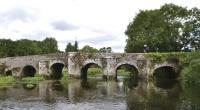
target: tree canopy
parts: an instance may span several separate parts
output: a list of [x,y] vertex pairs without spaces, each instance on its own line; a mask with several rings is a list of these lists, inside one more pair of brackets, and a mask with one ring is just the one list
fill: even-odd
[[166,4],[160,7],[160,9],[150,10],[141,10],[127,27],[125,33],[128,37],[127,42],[125,49],[125,52],[143,52],[144,50],[144,45],[148,46],[149,51],[153,52],[155,51],[166,52],[177,51],[198,50],[200,47],[200,10],[196,8],[188,9],[184,7],[179,6],[172,4]]
[[0,57],[7,57],[20,56],[29,55],[42,54],[53,53],[58,52],[57,40],[56,42],[55,38],[46,38],[45,40],[41,41],[37,41],[33,40],[23,39],[15,41],[13,41],[9,39],[0,39]]
[[98,49],[95,48],[88,45],[85,45],[81,50],[80,48],[80,52],[87,53],[98,53],[99,52]]
[[69,42],[66,47],[65,50],[66,54],[68,52],[74,52],[78,51],[78,42],[76,40],[73,46],[70,42]]
[[103,47],[98,50],[102,53],[112,53],[112,48],[110,47]]

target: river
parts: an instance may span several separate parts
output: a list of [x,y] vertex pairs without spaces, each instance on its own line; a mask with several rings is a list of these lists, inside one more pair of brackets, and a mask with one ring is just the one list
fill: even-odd
[[35,84],[31,87],[27,87],[27,83],[17,83],[11,87],[5,87],[0,89],[0,110],[200,110],[200,88],[187,88],[182,87],[179,81],[173,80],[164,80],[150,81],[138,80],[130,78],[125,78],[121,77],[116,81],[106,81],[99,78],[91,78],[87,80],[79,80],[57,81],[53,81],[49,80],[40,82],[39,84]]

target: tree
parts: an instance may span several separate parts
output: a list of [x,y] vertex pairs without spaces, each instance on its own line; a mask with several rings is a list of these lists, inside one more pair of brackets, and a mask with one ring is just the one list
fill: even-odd
[[81,52],[86,53],[95,53],[99,52],[98,49],[92,47],[88,45],[86,45],[81,49],[80,50]]
[[68,52],[74,52],[78,51],[78,42],[76,40],[73,46],[71,43],[68,43],[65,49],[66,54]]
[[68,52],[74,52],[75,51],[75,47],[70,43],[68,43],[65,50],[66,54]]
[[58,47],[57,42],[55,38],[50,37],[45,39],[41,42],[42,53],[47,53],[45,54],[49,53],[53,53],[58,52]]
[[172,4],[165,4],[165,5],[160,8],[161,9],[149,10],[144,10],[140,11],[130,24],[127,27],[127,31],[126,29],[125,33],[128,37],[127,42],[125,49],[126,52],[143,52],[144,46],[145,45],[149,46],[149,51],[157,51],[164,52],[175,51],[179,51],[183,50],[187,48],[194,48],[196,51],[200,47],[198,42],[200,41],[199,34],[198,35],[196,34],[200,32],[199,31],[200,24],[197,19],[199,19],[199,9],[196,8],[191,10],[187,10],[187,8],[182,7]]
[[76,40],[74,44],[75,51],[78,51],[78,42]]
[[98,50],[102,53],[112,53],[112,48],[110,47],[103,47]]
[[30,55],[46,53],[47,55],[47,53],[51,53],[58,52],[57,41],[53,38],[46,38],[45,40],[41,41],[37,41],[33,40],[23,39],[15,41],[13,41],[9,39],[0,39],[0,57],[10,57],[19,56]]
[[41,53],[41,49],[39,48],[38,47],[36,43],[30,40],[26,39],[24,39],[16,41],[16,48],[15,49],[17,50],[15,50],[17,54],[17,55],[21,56],[30,55]]
[[9,39],[0,39],[0,56],[2,57],[6,57],[15,56],[16,52],[15,54],[15,46],[16,48],[15,43],[15,42]]

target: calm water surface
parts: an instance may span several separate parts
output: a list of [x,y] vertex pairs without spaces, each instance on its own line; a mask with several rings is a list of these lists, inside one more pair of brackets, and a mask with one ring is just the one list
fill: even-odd
[[118,81],[104,81],[100,79],[96,79],[83,80],[56,81],[44,81],[34,85],[32,88],[27,88],[27,84],[17,83],[13,87],[1,88],[0,91],[0,110],[200,110],[200,89],[196,88],[184,89],[178,81],[168,80],[161,80],[146,82],[148,81],[137,80],[129,78],[119,78]]

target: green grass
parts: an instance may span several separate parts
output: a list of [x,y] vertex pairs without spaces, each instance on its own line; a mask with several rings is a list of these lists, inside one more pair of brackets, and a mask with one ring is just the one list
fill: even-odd
[[127,71],[123,69],[118,69],[117,72],[117,76],[121,76],[130,77],[136,77],[137,76],[136,73],[133,73],[129,71]]
[[30,83],[36,83],[41,81],[45,79],[43,77],[39,75],[35,75],[34,77],[25,77],[21,79],[22,81]]
[[125,69],[120,69],[118,70],[117,71],[117,75],[120,76],[127,76],[131,73],[130,72],[123,70]]
[[0,79],[0,84],[1,88],[3,86],[10,86],[16,82],[15,78],[11,76],[1,76]]
[[87,75],[91,77],[95,76],[99,76],[102,75],[103,72],[102,69],[98,68],[89,68],[87,72]]

